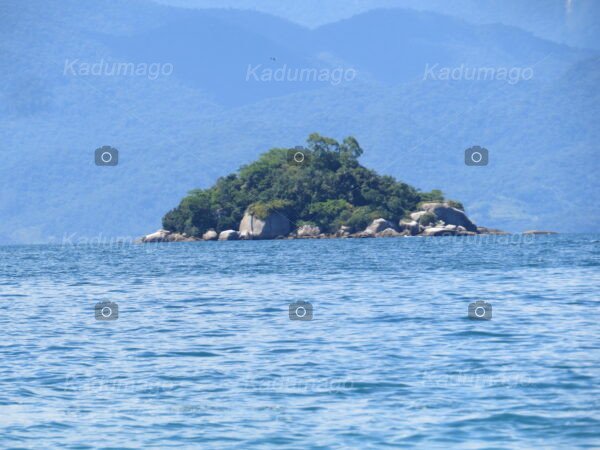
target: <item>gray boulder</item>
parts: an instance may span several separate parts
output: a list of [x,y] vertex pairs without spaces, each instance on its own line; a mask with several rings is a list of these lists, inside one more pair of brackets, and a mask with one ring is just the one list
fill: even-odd
[[221,241],[226,240],[238,240],[239,238],[239,234],[237,231],[233,230],[225,230],[220,233],[217,239]]
[[244,240],[251,240],[254,238],[252,234],[247,230],[245,230],[241,232],[238,232],[238,235],[239,239]]
[[410,214],[410,218],[414,221],[419,221],[420,218],[428,212],[426,211],[418,211]]
[[187,235],[173,232],[167,230],[161,229],[154,233],[149,234],[141,238],[141,243],[148,243],[171,242],[183,242],[194,241],[195,239]]
[[435,208],[441,206],[448,206],[448,204],[440,202],[425,202],[420,205],[420,209],[423,211],[431,211]]
[[246,211],[240,224],[239,229],[239,233],[246,238],[257,239],[274,239],[280,236],[287,236],[290,232],[290,221],[283,215],[276,212],[271,213],[264,219],[260,219],[247,211]]
[[351,227],[347,226],[341,226],[337,232],[335,234],[336,237],[349,237],[351,233]]
[[202,239],[206,241],[211,241],[216,240],[218,239],[218,235],[216,231],[212,229],[210,229],[203,234]]
[[374,235],[383,231],[389,228],[393,229],[397,228],[389,221],[383,218],[379,218],[374,220],[364,231],[366,233],[370,233]]
[[303,226],[299,227],[296,233],[298,238],[316,237],[320,235],[321,234],[321,230],[318,226],[310,225],[301,225]]
[[376,234],[376,237],[397,237],[401,236],[401,234],[392,228],[388,228]]
[[510,233],[497,229],[490,228],[479,226],[477,228],[477,233],[482,234],[503,235],[509,235]]
[[188,242],[196,240],[186,234],[175,233],[171,233],[168,237],[167,240],[169,242]]
[[166,242],[167,237],[171,234],[171,232],[163,229],[159,230],[154,233],[149,234],[141,238],[141,242],[146,243]]
[[475,235],[478,233],[467,231],[464,227],[460,226],[457,226],[455,230],[457,236],[464,236]]
[[363,231],[361,232],[354,233],[349,235],[349,237],[354,238],[374,238],[375,236],[375,234],[371,232]]
[[419,225],[418,221],[413,220],[411,221],[401,220],[399,224],[399,230],[402,232],[408,232],[404,234],[415,236],[418,234],[422,231],[423,227]]
[[424,230],[422,234],[424,236],[452,236],[457,234],[456,230],[451,230],[444,227],[429,227]]
[[437,218],[445,223],[445,224],[450,225],[462,226],[468,231],[477,232],[477,227],[466,215],[463,211],[443,204],[431,204],[427,211],[435,214]]

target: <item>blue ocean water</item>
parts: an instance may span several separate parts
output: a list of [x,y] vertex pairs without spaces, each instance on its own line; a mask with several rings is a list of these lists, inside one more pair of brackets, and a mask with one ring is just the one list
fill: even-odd
[[[469,237],[221,242],[139,245],[113,243],[100,245],[13,246],[0,248],[0,357],[0,448],[219,448],[463,448],[600,448],[600,344],[599,339],[600,235],[560,235],[495,237],[483,240]],[[467,319],[468,304],[480,299],[493,305],[492,321],[475,321]],[[314,307],[312,321],[290,321],[289,303],[307,301]],[[117,302],[120,316],[114,321],[95,320],[95,303],[103,301]]]

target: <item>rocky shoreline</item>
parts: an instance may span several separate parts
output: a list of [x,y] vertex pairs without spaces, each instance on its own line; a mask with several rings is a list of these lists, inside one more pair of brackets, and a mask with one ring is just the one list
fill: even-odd
[[[446,202],[430,202],[421,204],[418,211],[411,212],[408,219],[403,219],[397,224],[383,218],[374,219],[371,224],[362,231],[354,232],[348,227],[342,226],[334,233],[323,233],[317,225],[305,224],[293,229],[290,220],[281,213],[273,212],[266,217],[260,218],[247,211],[239,225],[239,230],[224,230],[219,233],[212,229],[208,230],[200,237],[190,236],[162,229],[141,238],[142,243],[244,240],[289,239],[367,238],[421,236],[426,237],[449,236],[506,235],[510,233],[495,229],[475,225],[467,216],[464,211]],[[555,234],[555,232],[531,230],[523,234]]]

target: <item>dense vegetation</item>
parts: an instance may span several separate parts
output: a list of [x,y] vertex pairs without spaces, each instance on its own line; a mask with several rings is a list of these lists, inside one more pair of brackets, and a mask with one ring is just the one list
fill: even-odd
[[166,214],[163,219],[163,227],[168,230],[199,236],[210,228],[220,231],[227,229],[237,229],[247,207],[254,214],[263,218],[273,211],[277,211],[285,215],[296,225],[307,223],[318,225],[324,232],[335,232],[343,224],[355,231],[364,229],[373,219],[381,217],[397,222],[408,212],[414,210],[420,201],[443,200],[442,192],[438,190],[426,193],[418,190],[389,176],[382,176],[360,165],[358,159],[363,151],[356,139],[348,137],[341,142],[312,133],[307,140],[307,147],[301,150],[306,159],[300,164],[292,160],[295,150],[276,148],[265,153],[256,161],[241,168],[239,173],[220,178],[212,188],[192,190],[181,202],[179,206]]

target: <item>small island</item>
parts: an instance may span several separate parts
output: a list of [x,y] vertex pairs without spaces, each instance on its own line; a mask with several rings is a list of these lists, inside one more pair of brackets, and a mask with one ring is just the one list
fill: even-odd
[[238,172],[221,178],[210,188],[192,190],[177,206],[163,217],[163,229],[142,238],[141,242],[180,242],[201,240],[355,238],[415,236],[470,236],[480,234],[504,234],[500,231],[476,226],[467,216],[460,202],[446,199],[440,190],[423,192],[390,176],[380,175],[357,162],[363,151],[355,138],[347,137],[342,142],[314,133],[307,138],[307,147],[275,148],[261,155],[257,161],[241,167]]

